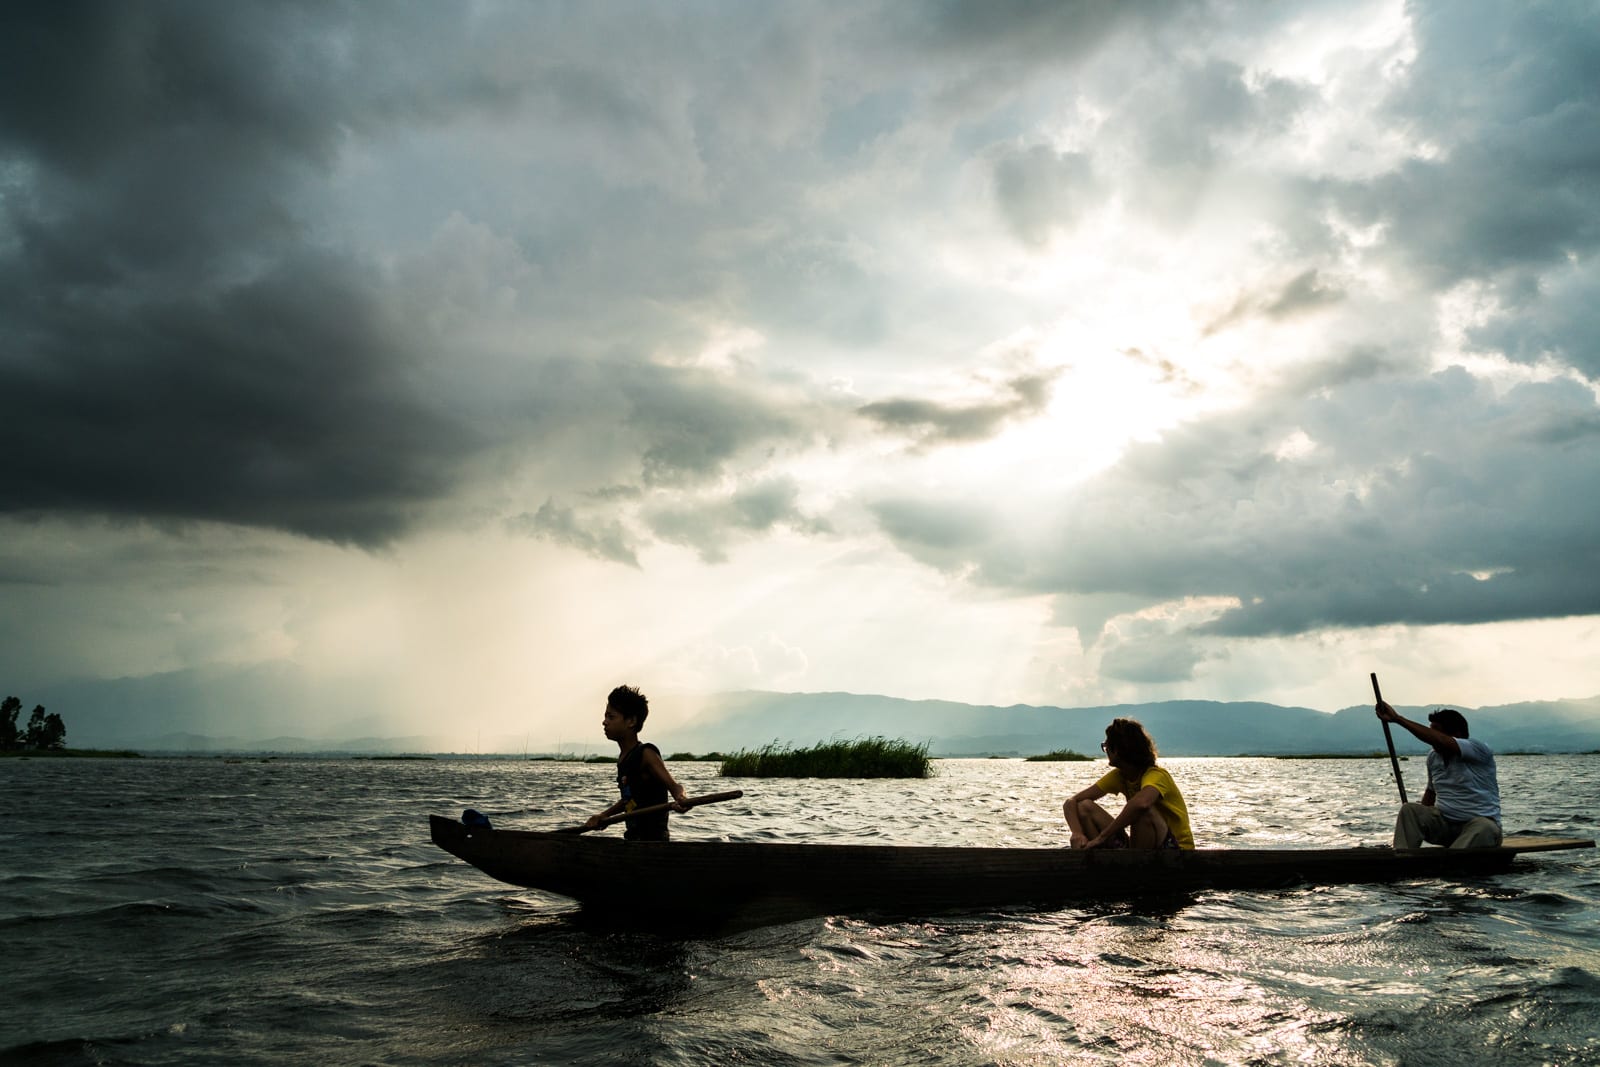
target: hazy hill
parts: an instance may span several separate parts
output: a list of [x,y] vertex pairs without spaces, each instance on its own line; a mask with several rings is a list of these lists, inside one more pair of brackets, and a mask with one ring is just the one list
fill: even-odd
[[[1138,718],[1150,729],[1162,753],[1173,756],[1269,753],[1369,752],[1384,749],[1383,730],[1368,704],[1332,712],[1251,702],[1177,701],[1081,708],[976,706],[942,701],[911,701],[863,694],[738,692],[714,696],[700,716],[659,742],[674,750],[726,750],[777,741],[806,746],[829,738],[879,735],[929,742],[933,755],[1012,753],[1031,754],[1065,747],[1096,754],[1107,722],[1118,715]],[[1586,751],[1600,749],[1600,697],[1480,708],[1461,707],[1477,736],[1499,751]],[[1402,730],[1396,730],[1396,749],[1420,754],[1425,748]],[[1436,705],[1400,708],[1408,717],[1420,719]]]
[[[683,723],[652,719],[646,736],[669,753],[723,751],[759,746],[775,740],[803,746],[827,739],[879,735],[929,743],[933,755],[1032,754],[1065,747],[1096,754],[1107,720],[1128,714],[1147,723],[1165,755],[1225,755],[1257,753],[1373,752],[1384,748],[1382,730],[1367,704],[1332,712],[1248,702],[1182,701],[1095,707],[984,706],[844,693],[746,692],[713,694],[699,700],[699,714]],[[364,708],[365,695],[316,686],[290,666],[281,664],[231,670],[184,671],[138,678],[70,683],[18,694],[62,714],[74,747],[132,748],[147,751],[385,753],[408,752],[514,753],[615,751],[595,729],[578,740],[529,734],[490,736],[470,727],[456,734],[447,718],[429,735],[403,730],[379,712]],[[1600,751],[1600,697],[1480,708],[1463,707],[1477,736],[1499,751]],[[1404,752],[1422,752],[1422,746],[1398,730],[1396,744]],[[1401,709],[1419,718],[1435,704]]]

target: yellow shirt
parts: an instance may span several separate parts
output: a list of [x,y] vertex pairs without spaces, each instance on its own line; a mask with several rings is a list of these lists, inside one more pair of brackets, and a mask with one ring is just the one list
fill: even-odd
[[1195,848],[1185,802],[1170,774],[1157,766],[1152,766],[1143,772],[1137,783],[1130,788],[1119,770],[1114,768],[1095,784],[1104,793],[1118,793],[1130,798],[1147,786],[1155,788],[1159,795],[1154,807],[1162,817],[1180,848],[1191,850]]

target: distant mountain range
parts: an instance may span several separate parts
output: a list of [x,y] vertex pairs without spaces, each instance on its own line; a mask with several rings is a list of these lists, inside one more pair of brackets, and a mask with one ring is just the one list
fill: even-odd
[[[1002,707],[847,693],[785,693],[748,691],[665,699],[662,706],[693,709],[691,719],[674,724],[663,715],[652,719],[644,735],[667,752],[728,752],[776,741],[802,748],[824,740],[877,736],[927,743],[933,756],[1038,754],[1066,747],[1095,756],[1106,724],[1114,716],[1132,716],[1147,724],[1164,755],[1367,753],[1384,750],[1383,730],[1366,703],[1334,712],[1254,702],[1177,701],[1073,708],[1021,705]],[[65,685],[22,696],[62,712],[73,747],[132,748],[145,752],[391,754],[399,753],[614,754],[596,727],[580,741],[550,737],[435,733],[389,736],[384,717],[335,715],[337,705],[358,703],[312,684],[287,667],[262,667],[240,672],[189,672]],[[1473,734],[1500,752],[1583,752],[1600,750],[1599,697],[1473,708],[1456,704],[1469,718]],[[1394,732],[1397,750],[1415,755],[1425,749],[1401,729]],[[1401,707],[1409,717],[1422,719],[1435,705]]]
[[[699,717],[656,742],[669,751],[752,748],[775,741],[801,747],[830,739],[881,736],[928,743],[933,756],[1032,754],[1067,748],[1097,756],[1106,723],[1118,716],[1134,717],[1146,724],[1163,755],[1361,753],[1385,750],[1383,731],[1369,704],[1331,712],[1253,702],[1180,701],[1074,708],[1028,706],[994,707],[843,693],[800,693],[740,692],[714,696]],[[1456,705],[1468,718],[1473,734],[1498,751],[1566,752],[1600,750],[1600,697],[1473,708]],[[1403,730],[1394,729],[1396,749],[1403,753],[1423,753],[1426,748]],[[1421,721],[1437,705],[1398,708],[1405,716]]]

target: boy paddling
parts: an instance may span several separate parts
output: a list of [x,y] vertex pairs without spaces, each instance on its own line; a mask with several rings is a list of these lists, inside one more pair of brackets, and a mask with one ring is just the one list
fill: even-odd
[[[586,824],[590,829],[597,829],[610,817],[666,803],[670,792],[673,799],[672,810],[685,811],[686,794],[682,786],[671,776],[655,744],[640,741],[638,736],[648,714],[648,700],[637,687],[619,686],[609,694],[603,720],[604,735],[618,744],[617,781],[621,799],[605,810],[589,818]],[[669,840],[668,811],[662,810],[651,814],[627,818],[624,840]]]

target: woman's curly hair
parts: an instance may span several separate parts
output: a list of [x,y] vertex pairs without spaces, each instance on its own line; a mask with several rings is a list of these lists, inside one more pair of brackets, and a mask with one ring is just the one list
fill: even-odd
[[1106,728],[1106,749],[1117,753],[1121,762],[1143,769],[1153,766],[1157,760],[1157,749],[1154,741],[1139,721],[1131,718],[1116,718]]

